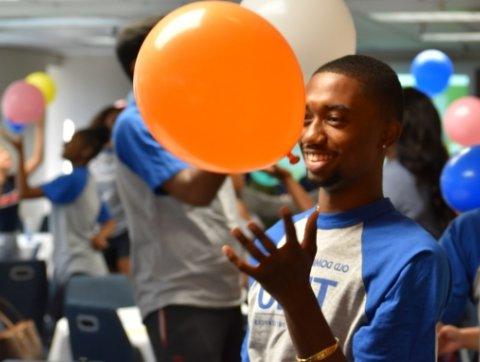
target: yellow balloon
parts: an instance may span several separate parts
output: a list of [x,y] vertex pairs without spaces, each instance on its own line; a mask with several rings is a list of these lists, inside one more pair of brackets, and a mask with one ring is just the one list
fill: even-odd
[[44,97],[47,104],[51,103],[54,99],[56,95],[56,87],[55,83],[51,77],[45,72],[38,71],[28,75],[25,80],[28,83],[36,87],[40,90]]

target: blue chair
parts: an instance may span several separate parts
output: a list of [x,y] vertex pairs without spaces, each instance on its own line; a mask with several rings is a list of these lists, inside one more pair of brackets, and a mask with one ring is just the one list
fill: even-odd
[[73,277],[68,283],[65,294],[65,306],[72,305],[82,305],[116,309],[123,307],[134,306],[135,304],[133,292],[133,288],[129,279],[122,275],[110,275],[102,277],[80,276]]
[[132,346],[118,317],[115,309],[134,305],[133,290],[129,280],[125,277],[116,275],[104,277],[73,277],[67,287],[65,303],[65,314],[69,324],[72,353],[75,360],[91,360],[107,362],[134,362],[143,360],[140,352]]
[[40,333],[42,333],[44,324],[48,293],[48,283],[46,273],[46,265],[44,261],[32,260],[27,260],[23,261],[0,261],[0,296],[12,304],[20,313],[25,318],[34,320]]

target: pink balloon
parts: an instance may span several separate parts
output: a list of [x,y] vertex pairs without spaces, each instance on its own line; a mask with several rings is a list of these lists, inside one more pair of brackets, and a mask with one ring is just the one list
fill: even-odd
[[43,116],[45,108],[45,100],[40,90],[34,86],[29,84],[24,81],[16,81],[9,85],[5,91],[2,100],[2,110],[4,117],[16,123],[26,124],[39,121]]
[[444,121],[444,128],[446,133],[451,140],[464,146],[471,146],[480,144],[480,98],[468,96],[460,99],[452,103],[448,108],[445,114]]

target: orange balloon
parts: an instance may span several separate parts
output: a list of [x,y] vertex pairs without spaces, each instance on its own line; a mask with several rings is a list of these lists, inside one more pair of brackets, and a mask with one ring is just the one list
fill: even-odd
[[303,76],[298,62],[292,50],[281,34],[263,18],[237,4],[219,1],[208,1],[189,4],[174,11],[159,22],[144,41],[136,62],[134,78],[134,92],[141,113],[150,131],[160,144],[181,159],[199,168],[222,173],[245,172],[266,167],[286,155],[298,140],[302,128],[305,105]]

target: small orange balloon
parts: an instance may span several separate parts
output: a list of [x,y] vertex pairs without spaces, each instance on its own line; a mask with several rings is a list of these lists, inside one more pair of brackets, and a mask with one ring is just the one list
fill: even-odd
[[145,40],[137,59],[134,77],[134,92],[141,113],[149,129],[158,142],[179,158],[201,169],[224,173],[246,172],[267,167],[286,155],[298,140],[302,128],[305,105],[303,76],[298,62],[292,50],[281,34],[263,18],[237,4],[219,1],[204,1],[190,4],[173,11],[158,23]]

